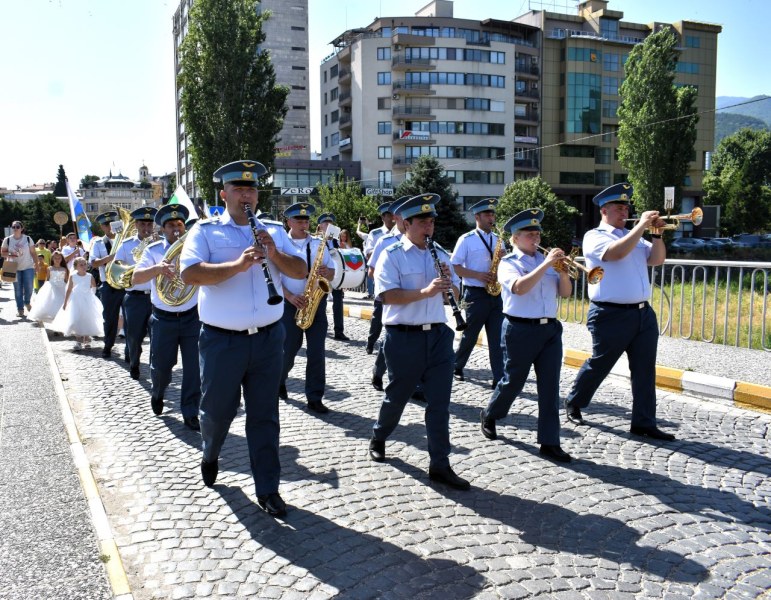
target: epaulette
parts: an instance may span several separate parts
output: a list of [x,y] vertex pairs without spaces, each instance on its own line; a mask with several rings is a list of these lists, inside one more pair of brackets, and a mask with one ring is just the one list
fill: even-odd
[[403,247],[403,243],[404,242],[400,241],[390,246],[385,250],[389,253],[390,253],[399,248]]
[[147,246],[148,249],[158,245],[162,244],[164,240],[162,239],[154,242],[153,242]]
[[260,221],[264,224],[268,224],[274,226],[282,227],[283,229],[283,223],[274,220],[260,219]]
[[461,236],[463,238],[469,237],[475,235],[475,231],[477,230],[472,230]]
[[203,226],[215,224],[220,224],[221,222],[220,218],[221,217],[217,216],[216,217],[212,217],[208,219],[199,220],[197,223],[198,225]]
[[371,235],[377,237],[384,234],[383,230],[381,228],[377,228],[371,232]]
[[510,252],[502,257],[503,261],[504,260],[511,258],[516,257],[515,253],[514,252]]

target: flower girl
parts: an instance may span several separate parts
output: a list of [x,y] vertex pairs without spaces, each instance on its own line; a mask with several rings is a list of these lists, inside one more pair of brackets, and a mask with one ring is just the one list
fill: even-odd
[[51,256],[51,262],[47,276],[46,281],[32,301],[32,308],[29,314],[29,318],[39,323],[51,323],[54,319],[64,303],[65,291],[69,277],[69,273],[62,254],[58,251],[54,251]]
[[96,284],[92,275],[87,272],[87,262],[85,258],[79,257],[74,260],[74,270],[70,275],[63,306],[50,326],[54,329],[60,331],[66,335],[74,335],[77,339],[74,349],[90,348],[91,336],[104,336],[102,318],[103,308],[101,303],[95,295]]

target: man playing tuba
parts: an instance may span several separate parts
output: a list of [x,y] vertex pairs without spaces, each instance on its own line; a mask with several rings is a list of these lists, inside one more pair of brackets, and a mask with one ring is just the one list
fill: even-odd
[[[193,288],[184,297],[178,298],[175,293],[183,293],[189,289],[181,280],[178,270],[179,251],[173,259],[167,255],[171,246],[185,234],[188,209],[175,203],[160,207],[155,217],[155,223],[160,227],[163,238],[147,247],[133,273],[132,284],[151,283],[152,313],[149,323],[150,329],[150,340],[151,409],[156,416],[163,412],[165,391],[171,380],[173,368],[177,360],[178,348],[181,353],[183,374],[180,401],[180,407],[185,425],[196,432],[200,430],[198,413],[201,395],[200,375],[198,357],[198,344],[200,325],[197,308],[198,288]],[[159,287],[158,276],[168,284]]]

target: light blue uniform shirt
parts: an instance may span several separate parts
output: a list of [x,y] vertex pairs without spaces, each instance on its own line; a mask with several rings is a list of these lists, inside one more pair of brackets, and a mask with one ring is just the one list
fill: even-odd
[[[140,243],[138,236],[134,236],[122,242],[115,255],[114,260],[119,261],[127,265],[134,265],[135,261],[132,252]],[[147,282],[126,288],[127,291],[143,291],[150,292],[151,286],[151,282]]]
[[[89,254],[89,259],[92,266],[95,259],[101,259],[107,257],[109,253],[106,248],[104,237],[99,237],[94,239],[91,250]],[[109,262],[104,265],[99,267],[100,278],[102,282],[106,281],[106,276],[105,269]],[[111,242],[114,246],[115,241],[115,237]]]
[[[137,264],[137,268],[145,268],[154,266],[161,263],[170,245],[165,238],[149,245],[144,252],[140,260]],[[156,278],[154,277],[150,280],[151,288],[151,299],[152,305],[162,310],[169,312],[183,312],[196,306],[198,301],[198,290],[193,294],[192,298],[183,304],[173,307],[168,305],[162,301],[157,292]]]
[[523,318],[555,318],[557,314],[558,298],[559,275],[551,266],[539,281],[525,295],[517,295],[511,291],[514,284],[519,278],[532,272],[545,261],[545,257],[540,252],[536,252],[534,256],[530,256],[515,248],[513,252],[503,257],[498,267],[498,280],[502,286],[503,311],[506,315]]
[[650,299],[651,289],[647,262],[651,254],[652,243],[641,238],[634,249],[623,259],[616,261],[603,261],[602,259],[609,245],[629,233],[628,229],[615,229],[609,224],[602,222],[598,227],[587,232],[583,240],[583,251],[588,269],[600,266],[606,271],[600,282],[588,285],[589,299],[599,301],[626,304],[640,303]]
[[[292,251],[286,253],[300,257],[307,265],[307,252],[306,248],[310,243],[311,252],[309,270],[313,265],[317,257],[318,250],[321,244],[321,239],[309,235],[306,239],[293,239],[287,232],[287,237]],[[307,283],[307,278],[298,279],[292,278],[282,274],[281,277],[283,287],[293,294],[298,295],[303,293]],[[322,261],[323,266],[335,269],[335,262],[329,251],[325,251]]]
[[[489,271],[492,259],[491,252],[495,252],[498,237],[494,232],[486,233],[479,228],[467,233],[459,238],[452,254],[451,261],[454,266],[459,266],[476,271],[485,272]],[[471,278],[464,278],[464,285],[474,287],[486,287],[485,282]],[[486,241],[489,245],[489,249],[484,245]]]
[[[280,319],[283,313],[283,302],[273,305],[267,305],[268,293],[262,267],[256,262],[253,267],[217,284],[200,286],[198,302],[200,320],[204,323],[226,329],[239,331],[257,327],[264,327]],[[196,223],[186,239],[180,259],[181,270],[202,262],[215,264],[237,260],[246,248],[254,244],[254,236],[249,225],[236,225],[229,213],[225,212],[220,218]],[[288,254],[294,254],[286,245],[286,237],[277,232],[275,227],[267,227],[278,250]],[[278,292],[282,292],[279,270],[268,260],[269,269]],[[258,225],[265,226],[259,220]]]
[[364,255],[369,259],[374,248],[375,244],[380,237],[390,232],[388,228],[384,225],[371,231],[364,245],[363,250]]
[[375,244],[370,257],[370,264],[374,269],[380,257],[385,249],[401,240],[403,234],[395,228],[391,232],[383,236],[380,236]]
[[[413,244],[405,235],[400,242],[387,248],[382,254],[375,268],[375,295],[380,298],[384,292],[394,289],[419,290],[425,287],[438,276],[432,256],[428,249],[422,250]],[[383,324],[388,325],[398,324],[407,325],[421,325],[433,323],[443,323],[447,321],[444,305],[444,294],[436,294],[435,296],[406,304],[383,304]],[[437,245],[437,253],[441,261],[449,266],[453,284],[459,286],[459,278],[455,274],[446,252]]]

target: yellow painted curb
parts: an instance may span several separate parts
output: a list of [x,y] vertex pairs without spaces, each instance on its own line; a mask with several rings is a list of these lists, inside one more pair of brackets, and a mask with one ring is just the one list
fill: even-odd
[[656,386],[660,388],[666,389],[671,391],[682,392],[683,388],[682,384],[683,370],[660,366],[656,365]]
[[361,308],[360,315],[361,313],[361,319],[366,320],[371,320],[372,318],[373,310],[368,308]]
[[343,316],[346,317],[350,317],[350,310],[349,306],[345,305],[343,307]]
[[765,411],[771,411],[771,387],[755,384],[743,382],[736,382],[736,386],[734,392],[734,400],[737,405],[747,408],[758,408]]
[[577,369],[581,367],[586,360],[591,357],[591,354],[587,352],[570,349],[566,349],[564,353],[564,364]]
[[129,584],[120,556],[117,546],[113,539],[100,540],[100,549],[114,595],[118,596],[131,594],[131,590]]

